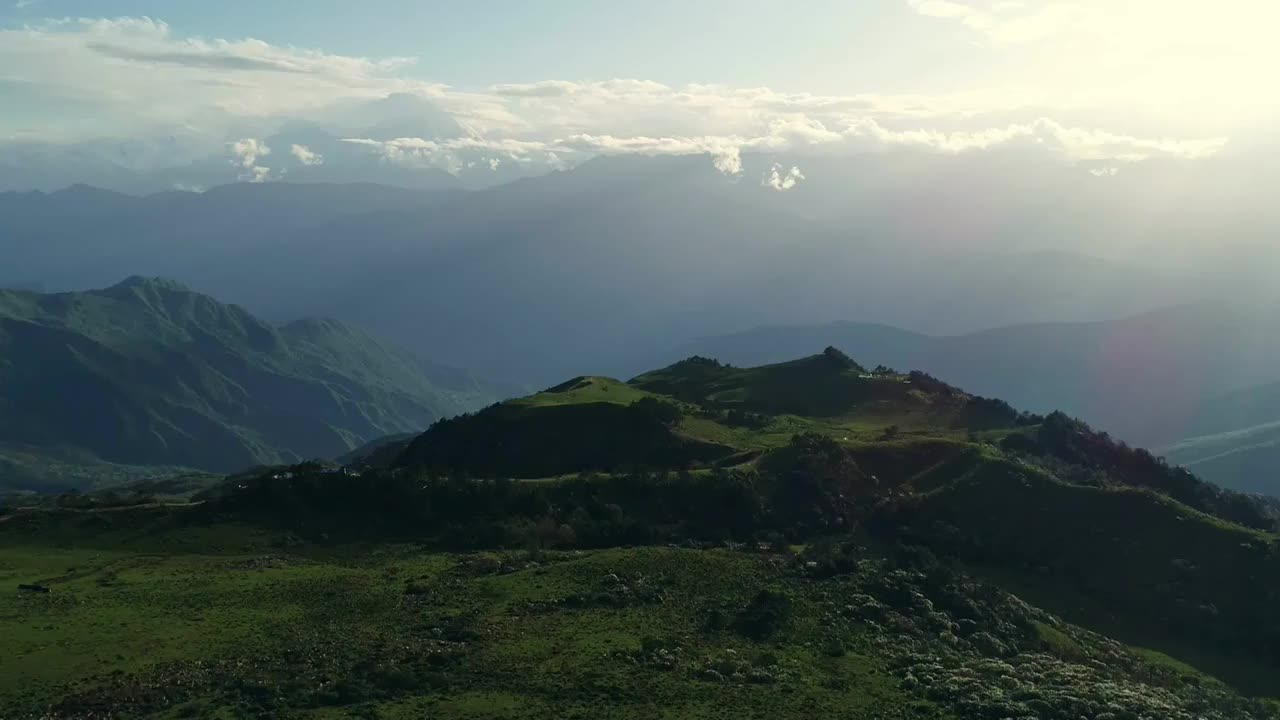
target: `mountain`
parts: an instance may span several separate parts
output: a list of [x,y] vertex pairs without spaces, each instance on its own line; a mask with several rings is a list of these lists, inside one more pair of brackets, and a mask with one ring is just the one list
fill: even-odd
[[0,442],[13,453],[44,448],[48,454],[65,454],[69,449],[115,464],[180,466],[226,472],[257,464],[271,464],[338,455],[379,436],[424,427],[434,419],[490,402],[502,391],[459,370],[427,363],[337,321],[306,319],[276,328],[233,305],[226,305],[169,280],[132,277],[107,289],[74,293],[43,294],[0,290]]
[[1212,404],[1222,393],[1280,378],[1280,372],[1271,361],[1280,351],[1280,330],[1270,312],[1220,305],[1203,304],[1169,308],[1120,319],[1097,322],[1023,324],[961,335],[929,336],[882,325],[843,323],[823,325],[766,327],[692,342],[671,351],[669,355],[703,354],[737,364],[770,363],[807,347],[830,344],[873,364],[917,368],[982,394],[1002,398],[1036,413],[1063,409],[1131,442],[1162,446],[1189,436]]
[[1186,466],[1207,479],[1225,486],[1280,496],[1280,383],[1270,383],[1234,391],[1212,399],[1201,406],[1188,426],[1185,437],[1162,450],[1173,461]]
[[[631,374],[659,360],[653,350],[754,325],[866,320],[930,333],[953,334],[1018,323],[1111,319],[1212,295],[1212,288],[1146,264],[1094,257],[1080,252],[1010,243],[1004,235],[987,242],[949,242],[932,227],[904,226],[871,201],[846,190],[842,200],[851,214],[827,214],[803,186],[781,193],[751,180],[773,161],[768,156],[744,156],[742,177],[726,178],[705,157],[597,158],[574,168],[479,191],[409,191],[387,187],[272,183],[87,202],[72,193],[0,195],[0,251],[16,260],[0,269],[0,283],[68,290],[100,286],[128,273],[170,276],[276,322],[314,313],[333,316],[450,364],[536,386],[585,373]],[[875,185],[874,162],[816,165],[812,171],[835,189]]]
[[[819,355],[760,367],[739,368],[699,355],[623,383],[606,377],[580,377],[531,396],[492,405],[474,413],[438,421],[403,449],[395,465],[437,474],[534,479],[585,472],[617,472],[635,468],[729,467],[757,462],[806,433],[829,436],[857,447],[909,440],[924,443],[929,455],[940,450],[933,443],[960,440],[980,444],[996,444],[1014,456],[1048,456],[1065,467],[1046,468],[1070,478],[1088,468],[1100,468],[1106,483],[1152,489],[1199,511],[1251,526],[1271,528],[1270,512],[1257,501],[1201,481],[1183,469],[1171,468],[1144,450],[1134,450],[1057,411],[1045,417],[1017,411],[1006,402],[967,393],[920,370],[903,374],[883,367],[870,371],[833,346]],[[905,483],[910,467],[886,467],[881,469]],[[950,451],[963,451],[964,442],[950,446]],[[1085,485],[1105,481],[1095,476]]]
[[[140,717],[190,716],[232,707],[266,715],[427,713],[443,717],[650,717],[657,706],[691,717],[739,716],[893,718],[1150,718],[1279,719],[1280,630],[1273,613],[1280,590],[1280,516],[1259,499],[1222,490],[1060,414],[1030,415],[921,373],[871,369],[833,347],[819,354],[747,369],[696,356],[623,382],[598,375],[573,378],[535,394],[434,423],[382,466],[309,463],[242,474],[184,500],[193,483],[140,485],[148,496],[96,493],[0,511],[0,552],[22,591],[0,596],[0,627],[13,650],[0,658],[0,702],[20,717],[80,718],[103,710]],[[96,636],[129,623],[105,660]],[[125,653],[149,647],[146,661]]]

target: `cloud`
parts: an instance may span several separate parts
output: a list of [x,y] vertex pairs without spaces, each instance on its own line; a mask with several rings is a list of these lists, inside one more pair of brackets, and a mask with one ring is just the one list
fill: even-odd
[[[1025,3],[985,0],[963,3],[946,0],[907,0],[909,6],[920,15],[939,19],[959,21],[967,28],[982,35],[987,41],[997,45],[1010,45],[1034,43],[1077,29],[1096,26],[1101,8],[1080,2],[1061,0],[1046,0],[1030,6]],[[1121,3],[1129,0],[1113,0]]]
[[[1095,129],[1068,127],[1047,118],[981,130],[945,132],[926,128],[892,129],[866,116],[847,116],[841,126],[830,128],[814,119],[794,118],[770,123],[761,135],[629,136],[578,134],[543,140],[464,138],[402,138],[386,141],[364,138],[344,138],[342,142],[367,147],[389,163],[410,167],[435,167],[457,175],[465,168],[500,158],[520,163],[544,163],[558,168],[565,154],[581,160],[594,155],[707,156],[713,168],[725,175],[736,176],[743,172],[742,153],[817,155],[876,153],[906,151],[956,155],[1008,148],[1069,164],[1102,162],[1131,163],[1153,158],[1202,159],[1218,154],[1226,144],[1226,137],[1195,140],[1147,139]],[[804,177],[797,167],[785,172],[781,166],[766,174],[763,185],[780,190],[792,189]]]
[[13,6],[15,9],[22,10],[35,6],[43,2],[43,0],[17,0]]
[[577,83],[565,81],[545,81],[536,83],[514,84],[501,84],[492,86],[490,90],[496,95],[514,97],[564,97],[574,94],[579,87]]
[[785,171],[782,165],[774,163],[771,169],[762,180],[762,186],[783,192],[793,189],[800,182],[806,178],[799,168],[794,166]]
[[270,168],[258,165],[258,160],[271,154],[270,148],[260,140],[249,138],[228,143],[228,148],[232,156],[231,163],[243,170],[237,179],[253,183],[261,183],[272,179]]
[[[401,72],[411,61],[404,58],[369,59],[274,45],[251,38],[236,41],[177,36],[166,23],[148,18],[86,19],[53,20],[12,29],[0,26],[0,104],[9,102],[2,91],[6,83],[24,87],[23,104],[76,105],[76,113],[52,113],[44,133],[52,139],[60,138],[60,121],[65,117],[63,134],[84,133],[91,127],[95,134],[169,132],[180,127],[211,136],[223,135],[282,114],[309,112],[340,99],[378,98],[402,91],[428,95],[439,91],[439,85],[406,79]],[[0,115],[0,136],[9,129]]]
[[305,145],[292,144],[291,149],[291,155],[305,166],[317,166],[324,164],[324,158],[321,154],[314,152]]
[[[75,112],[51,112],[38,131],[0,113],[0,136],[68,144],[88,140],[85,132],[147,141],[177,137],[170,151],[187,157],[222,152],[228,138],[267,138],[292,118],[315,123],[391,163],[461,172],[470,163],[479,168],[493,160],[531,168],[558,167],[596,155],[707,155],[716,170],[732,177],[743,173],[743,153],[850,153],[907,150],[956,154],[1007,147],[1045,154],[1067,162],[1096,161],[1123,163],[1150,157],[1202,158],[1218,152],[1227,141],[1220,133],[1190,138],[1156,138],[1106,128],[1105,122],[1081,126],[1082,107],[1041,92],[992,88],[932,94],[815,94],[703,84],[674,86],[643,79],[617,78],[588,82],[553,80],[462,89],[416,79],[404,72],[413,61],[405,58],[363,58],[274,45],[252,38],[232,40],[180,36],[164,22],[145,18],[59,20],[17,29],[0,29],[0,104],[17,101],[23,107],[75,107]],[[940,22],[959,22],[988,38],[1016,32],[1017,22],[1075,11],[1045,9],[1077,4],[1061,0],[1038,4],[983,0],[910,0],[914,12]],[[393,118],[384,128],[374,119],[353,124],[342,108],[377,107],[381,99],[410,95],[450,118],[459,138],[419,137],[411,118]],[[300,162],[338,162],[300,146],[289,150]],[[233,162],[245,171],[263,166],[256,160],[245,162],[243,148]]]
[[249,168],[256,164],[258,158],[267,156],[271,154],[271,149],[261,140],[250,138],[240,140],[228,143],[229,150],[233,156],[232,163],[243,168]]
[[976,11],[970,6],[946,0],[910,0],[909,5],[917,12],[924,16],[943,18],[963,18],[972,16]]
[[367,138],[341,138],[344,143],[366,147],[389,163],[407,167],[436,168],[457,175],[466,167],[474,167],[477,161],[485,163],[494,171],[504,159],[521,164],[537,162],[547,167],[557,168],[562,166],[562,161],[556,153],[557,147],[550,143],[507,138],[487,139],[473,137],[440,139],[412,138],[407,137],[384,141]]
[[78,20],[83,33],[89,36],[84,43],[85,48],[102,55],[145,65],[165,64],[204,69],[239,71],[260,71],[315,75],[336,78],[358,79],[396,70],[413,63],[413,59],[394,57],[376,61],[363,58],[327,54],[316,51],[278,47],[253,38],[236,41],[197,38],[175,39],[166,23],[145,18],[126,18],[115,20]]
[[736,175],[742,173],[741,149],[748,142],[739,137],[722,137],[708,136],[692,138],[686,137],[618,137],[610,135],[597,136],[585,134],[578,134],[555,142],[556,147],[592,154],[609,155],[644,155],[653,156],[710,155],[714,169],[726,175]]
[[1115,166],[1109,166],[1107,167],[1093,168],[1089,170],[1089,173],[1095,177],[1113,177],[1119,174],[1119,168]]

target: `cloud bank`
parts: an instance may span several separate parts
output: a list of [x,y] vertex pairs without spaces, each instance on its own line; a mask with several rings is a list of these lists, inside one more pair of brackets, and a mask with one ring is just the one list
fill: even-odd
[[[272,170],[261,161],[272,151],[260,140],[292,118],[329,125],[348,146],[363,147],[373,156],[400,166],[438,168],[457,174],[469,168],[557,168],[596,155],[706,155],[715,170],[729,176],[741,175],[743,153],[833,154],[902,151],[962,154],[1006,148],[1038,153],[1066,162],[1130,163],[1150,158],[1201,159],[1222,151],[1227,137],[1149,137],[1054,119],[1060,108],[1033,94],[987,91],[917,95],[866,94],[826,95],[696,84],[676,87],[644,79],[615,79],[587,82],[552,80],[461,89],[417,79],[410,58],[362,58],[274,45],[252,38],[233,40],[178,36],[166,23],[148,18],[58,20],[0,31],[0,93],[11,87],[21,103],[72,103],[79,109],[66,125],[26,126],[0,116],[0,136],[58,144],[82,141],[86,132],[173,139],[217,153],[228,151],[246,181],[272,179]],[[1077,11],[1003,2],[975,3],[946,0],[909,0],[915,13],[937,22],[953,22],[996,43],[1035,36],[1040,26],[1056,33],[1080,23]],[[343,109],[396,95],[418,97],[456,121],[461,137],[393,136],[341,132],[352,126]],[[291,144],[289,155],[303,166],[335,162],[331,147],[321,152],[306,144]],[[781,167],[764,185],[781,190],[793,188],[804,176]]]

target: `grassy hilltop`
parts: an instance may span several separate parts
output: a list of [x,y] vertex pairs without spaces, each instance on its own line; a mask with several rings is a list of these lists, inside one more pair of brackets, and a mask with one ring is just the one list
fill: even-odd
[[[1268,508],[1249,497],[1224,491],[1058,414],[1033,417],[919,374],[865,368],[833,350],[794,362],[743,370],[698,357],[626,382],[590,376],[446,421],[341,472],[307,464],[233,479],[184,503],[110,504],[0,511],[0,638],[0,717],[157,717],[734,718],[739,717],[1209,719],[1280,718],[1280,538]],[[15,591],[17,583],[37,584],[50,592]]]

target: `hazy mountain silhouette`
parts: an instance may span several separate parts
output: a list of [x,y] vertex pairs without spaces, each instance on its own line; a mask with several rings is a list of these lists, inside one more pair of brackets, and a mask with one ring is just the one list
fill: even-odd
[[[981,394],[1004,398],[1016,406],[1040,413],[1061,409],[1131,442],[1161,445],[1211,430],[1229,429],[1280,417],[1275,405],[1258,400],[1262,406],[1235,420],[1210,420],[1206,414],[1221,394],[1248,385],[1280,378],[1280,369],[1272,363],[1280,349],[1280,326],[1269,313],[1240,311],[1223,306],[1199,305],[1172,308],[1116,320],[1098,322],[1026,324],[955,336],[928,336],[881,325],[842,323],[812,326],[764,327],[742,333],[703,339],[670,351],[673,357],[699,353],[737,364],[771,363],[795,354],[798,349],[827,343],[874,364],[920,369]],[[1265,398],[1252,390],[1242,398]]]
[[424,428],[437,418],[481,406],[505,394],[504,389],[479,381],[466,372],[425,362],[336,321],[308,319],[275,328],[237,306],[223,304],[172,281],[134,277],[101,291],[53,294],[0,291],[0,416],[0,444],[60,452],[70,447],[119,464],[184,466],[217,471],[237,470],[251,465],[335,456],[386,434]]
[[[868,320],[930,333],[957,333],[1017,323],[1114,318],[1200,297],[1202,288],[1160,271],[1059,250],[1012,252],[998,241],[944,246],[931,229],[903,227],[852,188],[843,212],[818,214],[803,184],[787,194],[762,187],[757,179],[770,158],[747,156],[741,178],[726,178],[705,158],[599,158],[576,168],[481,191],[412,191],[374,186],[234,185],[200,193],[166,193],[139,198],[113,195],[89,205],[61,193],[0,195],[0,250],[17,261],[0,270],[0,285],[40,283],[55,290],[100,286],[128,273],[172,276],[280,322],[319,312],[378,332],[421,354],[490,375],[539,385],[563,376],[603,370],[623,374],[641,369],[655,351],[693,338],[766,324]],[[846,164],[813,169],[836,184],[851,173],[867,185],[870,170]]]

